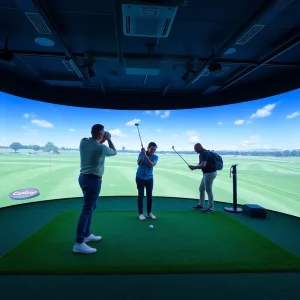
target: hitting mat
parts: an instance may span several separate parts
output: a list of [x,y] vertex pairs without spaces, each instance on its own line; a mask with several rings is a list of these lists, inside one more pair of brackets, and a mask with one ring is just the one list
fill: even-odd
[[[138,221],[136,212],[94,212],[92,227],[92,232],[103,237],[100,242],[88,243],[99,250],[93,254],[80,254],[72,252],[74,237],[79,211],[64,211],[59,215],[10,251],[3,255],[0,259],[0,274],[79,274],[154,273],[199,273],[232,272],[294,271],[300,270],[300,259],[283,248],[222,212],[216,212],[208,215],[197,211],[185,212],[157,212],[157,220]],[[153,225],[152,230],[148,225]]]

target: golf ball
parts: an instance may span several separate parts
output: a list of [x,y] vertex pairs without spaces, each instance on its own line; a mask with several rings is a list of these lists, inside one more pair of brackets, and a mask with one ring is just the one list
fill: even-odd
[[153,228],[153,225],[149,225],[149,228]]

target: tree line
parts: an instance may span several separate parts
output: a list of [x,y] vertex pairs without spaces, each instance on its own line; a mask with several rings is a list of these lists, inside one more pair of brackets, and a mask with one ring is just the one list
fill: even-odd
[[[292,150],[256,150],[242,151],[228,150],[224,150],[214,151],[220,155],[229,155],[252,156],[264,156],[287,157],[300,157],[300,149],[296,149]],[[25,149],[36,151],[42,150],[44,152],[49,152],[51,151],[56,154],[59,154],[59,150],[64,151],[78,151],[78,148],[59,147],[54,144],[55,143],[49,142],[43,146],[37,145],[23,145],[18,142],[14,142],[9,146],[0,146],[0,148],[11,149],[17,152],[18,150]],[[137,153],[140,151],[134,150],[126,150],[125,146],[122,147],[122,152],[127,153]],[[195,151],[177,151],[178,153],[183,154],[195,154]],[[157,151],[157,153],[164,154],[169,154],[175,152],[170,150],[171,151]]]

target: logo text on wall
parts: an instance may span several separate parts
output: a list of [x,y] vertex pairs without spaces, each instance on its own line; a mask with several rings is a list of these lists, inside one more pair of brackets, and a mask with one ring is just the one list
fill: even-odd
[[22,200],[32,198],[38,196],[40,194],[39,190],[38,190],[34,188],[27,188],[23,189],[17,190],[13,192],[9,195],[11,199],[16,200]]

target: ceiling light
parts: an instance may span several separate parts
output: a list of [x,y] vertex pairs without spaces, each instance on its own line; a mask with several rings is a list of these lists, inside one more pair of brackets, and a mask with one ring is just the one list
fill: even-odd
[[54,41],[50,40],[52,39],[41,37],[37,37],[39,38],[35,38],[35,41],[38,45],[46,47],[51,47],[55,45]]

